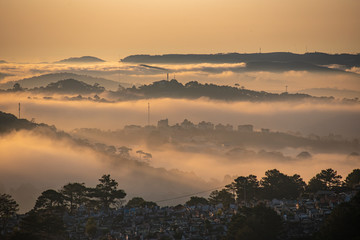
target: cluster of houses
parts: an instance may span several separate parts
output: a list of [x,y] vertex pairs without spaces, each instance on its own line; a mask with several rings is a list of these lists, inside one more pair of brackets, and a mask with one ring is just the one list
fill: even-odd
[[242,206],[252,207],[262,202],[275,211],[282,217],[284,226],[283,227],[282,239],[297,239],[309,237],[318,231],[325,219],[339,203],[350,201],[355,192],[337,194],[332,191],[319,191],[310,199],[287,200],[253,201],[245,203],[232,204],[225,209],[221,203],[215,206],[207,205],[187,206],[179,205],[174,207],[132,208],[122,208],[108,212],[90,213],[86,212],[85,209],[80,208],[76,215],[70,216],[66,214],[64,218],[68,235],[70,239],[90,239],[85,230],[87,222],[89,218],[94,218],[97,224],[97,232],[93,239],[100,239],[105,236],[109,239],[125,240],[130,239],[200,239],[210,240],[221,239],[226,235],[228,224],[234,214],[241,213]]
[[[179,205],[172,207],[146,207],[132,208],[124,207],[114,210],[95,212],[89,212],[86,208],[82,206],[72,215],[65,213],[63,217],[66,239],[83,240],[100,240],[105,239],[110,240],[151,239],[170,239],[193,240],[201,239],[206,240],[212,240],[223,239],[226,235],[229,223],[233,215],[242,212],[241,208],[245,206],[249,207],[253,207],[261,203],[274,210],[283,220],[283,231],[280,239],[288,240],[295,239],[304,239],[311,236],[318,231],[326,218],[336,206],[344,202],[349,202],[357,191],[345,193],[336,193],[332,191],[319,191],[315,195],[308,199],[304,198],[296,200],[279,199],[255,201],[241,202],[237,204],[230,204],[230,206],[225,208],[222,204],[214,205],[200,205],[195,206]],[[16,227],[24,215],[19,215],[9,223],[7,230],[10,230],[11,226]],[[95,230],[91,235],[87,229],[87,225],[90,219],[95,223]]]
[[101,212],[94,214],[90,214],[85,211],[78,211],[75,216],[64,215],[64,220],[68,234],[70,239],[90,239],[85,230],[87,222],[89,218],[94,218],[97,224],[97,232],[94,237],[102,237],[107,236],[108,239],[169,239],[220,239],[226,235],[227,229],[227,225],[231,218],[237,211],[237,207],[234,205],[226,209],[220,204],[216,206],[202,205],[189,207],[180,205],[174,207],[132,208],[123,208],[107,212]]

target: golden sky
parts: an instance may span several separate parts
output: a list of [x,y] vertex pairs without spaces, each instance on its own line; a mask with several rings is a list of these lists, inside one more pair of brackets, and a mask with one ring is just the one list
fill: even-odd
[[131,54],[198,53],[239,52],[258,52],[261,47],[262,52],[287,51],[302,53],[306,50],[336,53],[345,52],[354,53],[360,52],[360,0],[354,0],[160,0],[0,0],[0,60],[15,61],[52,61],[73,56],[91,55],[110,60],[116,60]]

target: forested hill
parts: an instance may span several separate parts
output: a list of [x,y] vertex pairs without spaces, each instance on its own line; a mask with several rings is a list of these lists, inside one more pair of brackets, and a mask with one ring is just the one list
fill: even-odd
[[34,128],[37,126],[39,126],[40,125],[29,121],[25,119],[20,119],[15,116],[11,114],[0,111],[0,133],[4,133],[9,132],[13,130],[18,130],[25,129],[29,130]]
[[335,64],[347,66],[347,67],[360,66],[360,54],[331,54],[315,52],[313,53],[298,54],[287,52],[274,52],[272,53],[252,53],[248,54],[234,53],[204,54],[177,54],[155,55],[131,55],[121,60],[122,62],[143,63],[184,63],[235,63],[246,62],[244,63],[253,62],[267,62],[294,63],[299,62],[317,65],[330,65]]
[[235,101],[281,101],[290,100],[313,99],[331,99],[329,98],[318,98],[305,94],[294,94],[284,93],[280,94],[255,91],[241,88],[211,84],[202,84],[196,81],[193,81],[183,84],[174,79],[169,81],[165,80],[158,81],[148,85],[143,85],[138,87],[126,88],[111,93],[114,97],[118,97],[121,99],[130,99],[153,98],[182,98],[195,99],[205,97],[218,100]]
[[108,89],[117,89],[119,84],[119,83],[114,81],[102,78],[94,77],[86,75],[82,75],[66,72],[60,72],[58,73],[53,73],[36,76],[29,78],[25,78],[21,80],[16,81],[12,81],[4,83],[0,83],[0,89],[7,89],[12,88],[14,84],[19,83],[22,88],[29,88],[40,87],[45,86],[51,83],[66,79],[75,79],[91,85],[97,83],[104,87]]
[[98,84],[90,85],[81,81],[80,81],[73,79],[64,79],[66,80],[61,80],[54,83],[50,83],[45,87],[35,88],[30,91],[48,93],[67,94],[81,94],[100,93],[104,91],[106,89]]

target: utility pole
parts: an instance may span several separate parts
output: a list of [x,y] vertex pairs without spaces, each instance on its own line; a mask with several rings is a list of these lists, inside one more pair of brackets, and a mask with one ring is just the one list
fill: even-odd
[[244,193],[244,203],[246,207],[246,179],[244,179],[244,187],[243,185]]
[[20,114],[21,107],[20,106],[20,102],[18,105],[18,116],[19,120],[21,115]]

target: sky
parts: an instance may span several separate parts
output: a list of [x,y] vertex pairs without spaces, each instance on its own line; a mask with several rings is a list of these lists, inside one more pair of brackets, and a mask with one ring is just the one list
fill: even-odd
[[238,52],[261,52],[288,51],[302,53],[306,51],[316,51],[332,53],[360,53],[360,37],[358,13],[360,9],[360,1],[354,0],[249,0],[92,0],[0,0],[0,60],[19,62],[32,62],[53,61],[74,56],[90,55],[113,61],[134,54],[199,53]]

